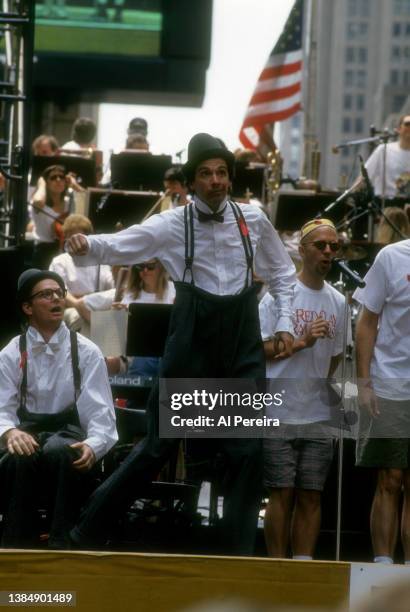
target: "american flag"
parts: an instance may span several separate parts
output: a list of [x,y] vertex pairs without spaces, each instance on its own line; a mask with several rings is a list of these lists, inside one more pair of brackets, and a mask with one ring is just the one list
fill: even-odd
[[247,149],[259,150],[262,154],[267,150],[275,148],[273,137],[273,122],[285,120],[301,109],[302,91],[302,58],[303,0],[296,0],[280,37],[272,51],[265,66],[260,75],[245,116],[239,135],[240,141]]

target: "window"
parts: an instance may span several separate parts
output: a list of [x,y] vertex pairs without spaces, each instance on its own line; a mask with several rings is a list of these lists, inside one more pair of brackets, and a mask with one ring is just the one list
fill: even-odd
[[343,158],[348,158],[350,155],[350,149],[347,147],[343,147],[341,150],[341,154]]
[[393,85],[398,85],[399,83],[399,74],[398,70],[391,70],[390,73],[390,84]]
[[401,112],[403,106],[406,100],[406,96],[404,95],[397,95],[393,97],[392,108],[392,112],[398,113]]
[[345,94],[344,97],[344,101],[343,106],[345,110],[349,110],[352,109],[352,95],[350,94]]
[[357,25],[359,25],[359,33],[361,37],[363,37],[367,36],[368,32],[368,24],[364,22],[361,22]]
[[402,74],[402,84],[406,86],[409,86],[410,84],[410,72],[409,70],[405,70]]
[[358,62],[362,64],[367,62],[367,56],[368,58],[367,52],[367,48],[363,47],[359,47],[357,50],[358,54]]
[[370,15],[370,0],[357,0],[360,1],[360,16],[363,17],[369,17]]
[[357,34],[357,25],[359,25],[355,22],[348,22],[347,25],[347,39],[349,40],[353,40],[356,38]]
[[357,16],[357,0],[349,0],[348,3],[348,15],[352,17],[353,17]]
[[349,117],[344,117],[342,123],[342,131],[345,133],[349,133],[351,130],[351,118]]
[[356,83],[357,87],[366,87],[366,78],[367,74],[366,71],[362,70],[358,70],[356,73]]
[[401,47],[397,45],[395,45],[392,47],[391,54],[391,58],[394,60],[399,60],[401,56]]
[[[394,22],[392,26],[392,31],[393,37],[397,37],[401,35],[402,24],[399,22]],[[404,27],[404,24],[403,25]]]
[[364,110],[365,106],[365,96],[362,94],[358,94],[356,97],[356,109],[360,111]]
[[353,84],[353,71],[351,70],[346,70],[345,73],[344,77],[345,85],[348,86],[352,86]]
[[410,22],[409,22],[405,24],[403,24],[403,30],[404,28],[405,26],[405,32],[406,36],[410,36]]
[[345,53],[347,63],[351,63],[355,61],[355,48],[353,47],[348,46],[346,49],[346,55]]
[[355,133],[358,134],[362,134],[364,131],[364,122],[362,117],[357,117],[355,120]]

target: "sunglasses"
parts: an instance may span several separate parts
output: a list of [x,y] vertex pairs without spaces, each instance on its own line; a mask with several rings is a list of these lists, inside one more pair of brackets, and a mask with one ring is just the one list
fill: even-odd
[[60,174],[52,174],[54,175],[50,175],[48,178],[53,181],[58,180],[65,180],[65,176]]
[[328,245],[332,252],[337,252],[341,247],[340,242],[336,241],[332,241],[316,240],[318,241],[314,241],[305,243],[306,244],[313,244],[318,250],[323,252],[326,248]]
[[136,264],[135,263],[134,268],[139,271],[144,271],[145,269],[149,271],[152,271],[157,268],[158,262],[144,262],[146,263]]
[[410,127],[410,121],[405,121],[401,124],[406,127]]
[[37,298],[44,299],[48,301],[52,301],[56,295],[58,299],[63,299],[66,295],[66,291],[59,288],[57,289],[48,289],[37,292],[31,295],[30,298],[31,300],[37,297]]

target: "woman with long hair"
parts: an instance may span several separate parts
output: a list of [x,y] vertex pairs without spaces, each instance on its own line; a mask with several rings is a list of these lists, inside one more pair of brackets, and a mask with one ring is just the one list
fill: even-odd
[[46,168],[43,172],[31,201],[33,232],[35,243],[33,257],[33,266],[40,269],[47,269],[52,259],[59,253],[63,239],[62,226],[64,219],[70,211],[70,198],[69,189],[76,191],[84,191],[72,175],[67,173],[64,166],[56,164]]

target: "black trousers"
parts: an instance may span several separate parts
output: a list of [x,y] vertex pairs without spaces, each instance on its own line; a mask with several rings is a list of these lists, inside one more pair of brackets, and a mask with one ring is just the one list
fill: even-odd
[[69,445],[78,441],[78,438],[71,438],[64,432],[51,433],[43,432],[37,436],[40,443],[40,450],[29,456],[7,454],[2,459],[2,482],[4,486],[2,493],[4,510],[4,527],[2,537],[2,546],[8,548],[29,548],[38,545],[38,509],[44,505],[50,513],[50,531],[48,544],[50,548],[61,549],[67,548],[69,531],[78,519],[81,506],[90,493],[95,482],[95,473],[82,474],[72,467],[74,455]]
[[[260,330],[256,292],[253,287],[236,296],[215,296],[193,286],[175,282],[177,293],[168,338],[160,372],[161,378],[249,378],[262,379],[265,375],[265,365]],[[137,445],[123,463],[93,494],[71,536],[77,545],[86,546],[106,539],[112,523],[123,514],[145,485],[153,480],[179,443],[179,439],[159,439],[158,434],[158,415],[159,395],[157,383],[151,393],[148,409],[148,436]],[[262,490],[262,458],[261,441],[257,439],[221,439],[213,441],[224,457],[226,467],[225,477],[224,532],[225,554],[252,555]]]

